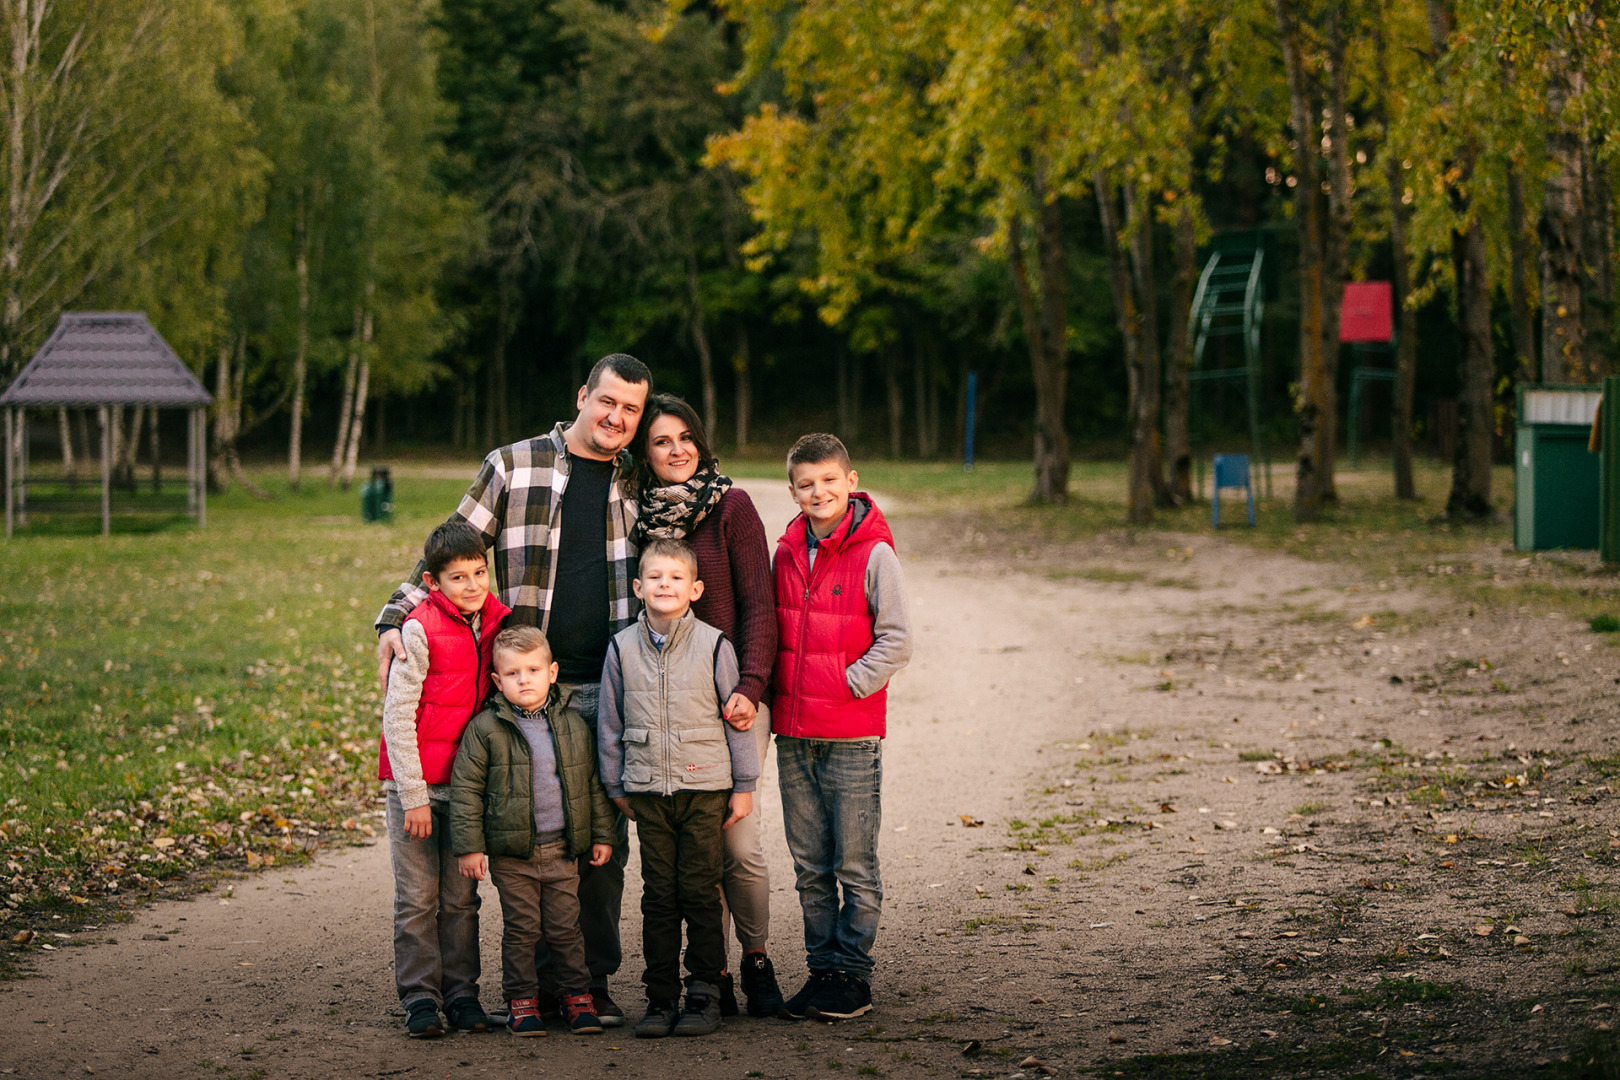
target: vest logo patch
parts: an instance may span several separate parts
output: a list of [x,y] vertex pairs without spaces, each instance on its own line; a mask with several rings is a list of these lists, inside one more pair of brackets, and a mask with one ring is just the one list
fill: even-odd
[[841,595],[841,584],[835,584],[832,589],[832,595]]
[[687,764],[684,769],[689,773],[693,773],[714,768],[714,765]]

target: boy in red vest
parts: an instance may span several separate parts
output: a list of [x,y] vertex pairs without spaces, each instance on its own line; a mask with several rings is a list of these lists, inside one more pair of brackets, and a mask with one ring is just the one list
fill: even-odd
[[799,439],[787,456],[790,493],[801,510],[779,542],[773,562],[779,638],[774,674],[773,731],[776,736],[784,825],[804,917],[809,979],[782,1009],[788,1018],[846,1019],[871,1010],[872,949],[880,917],[882,890],[876,848],[881,816],[880,794],[887,681],[909,661],[911,649],[909,612],[892,536],[872,497],[860,491],[846,447],[832,434],[811,434]]
[[402,627],[405,657],[392,664],[384,703],[379,775],[387,792],[387,824],[394,878],[394,943],[396,983],[411,1038],[442,1036],[441,1006],[455,1029],[486,1032],[495,1024],[480,1007],[478,981],[480,973],[477,882],[461,875],[449,841],[448,816],[452,767],[464,729],[479,709],[490,686],[493,641],[509,609],[491,593],[483,538],[471,526],[457,520],[436,528],[425,543],[423,580],[428,596],[411,610]]

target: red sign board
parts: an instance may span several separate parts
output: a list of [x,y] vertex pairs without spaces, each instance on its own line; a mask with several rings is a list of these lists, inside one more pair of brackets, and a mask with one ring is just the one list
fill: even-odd
[[1341,315],[1340,337],[1341,343],[1390,343],[1393,337],[1392,291],[1390,282],[1380,281],[1350,282],[1345,285]]

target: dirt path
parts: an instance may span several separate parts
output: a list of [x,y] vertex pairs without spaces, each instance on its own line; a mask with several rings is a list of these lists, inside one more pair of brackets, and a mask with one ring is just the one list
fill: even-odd
[[[1620,671],[1613,648],[1564,619],[1470,616],[1433,595],[1378,580],[1365,568],[1326,568],[1202,538],[1107,539],[1031,557],[1022,568],[960,530],[904,517],[896,519],[918,631],[917,656],[892,693],[882,851],[887,896],[872,1017],[837,1027],[739,1019],[710,1039],[638,1043],[625,1032],[519,1042],[499,1033],[411,1043],[393,1013],[387,847],[331,850],[306,869],[270,872],[61,941],[34,978],[0,985],[0,1073],[25,1076],[256,1077],[551,1075],[774,1077],[850,1072],[884,1075],[1155,1074],[1147,1054],[1194,1054],[1183,1075],[1373,1072],[1513,1075],[1566,1054],[1620,996],[1608,945],[1615,823],[1604,761],[1618,763],[1611,693]],[[800,925],[772,776],[760,801],[771,823],[774,956],[789,992],[803,977]],[[638,1000],[639,887],[632,876],[623,931],[629,959],[612,987],[634,1014]],[[484,1003],[498,1003],[499,906],[485,888]],[[788,509],[778,486],[749,484],[776,535]]]

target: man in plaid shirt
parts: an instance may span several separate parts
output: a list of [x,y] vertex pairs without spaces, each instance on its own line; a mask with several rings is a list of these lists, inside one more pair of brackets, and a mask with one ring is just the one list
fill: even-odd
[[[560,669],[558,682],[573,687],[572,705],[594,729],[605,652],[612,635],[635,621],[639,605],[632,592],[636,555],[631,535],[637,512],[636,498],[624,488],[632,462],[627,452],[651,390],[651,374],[641,362],[623,353],[598,360],[577,397],[578,416],[570,423],[558,423],[550,433],[492,451],[450,520],[466,522],[483,535],[500,597],[512,610],[509,622],[538,626],[547,636]],[[608,1026],[623,1025],[624,1014],[607,993],[607,978],[620,967],[619,919],[628,846],[627,826],[622,817],[612,859],[600,868],[581,863],[579,901],[596,1014]],[[377,617],[379,674],[385,688],[391,663],[405,655],[400,628],[407,614],[426,597],[420,562],[410,578],[396,591]],[[541,987],[555,984],[542,970]]]

